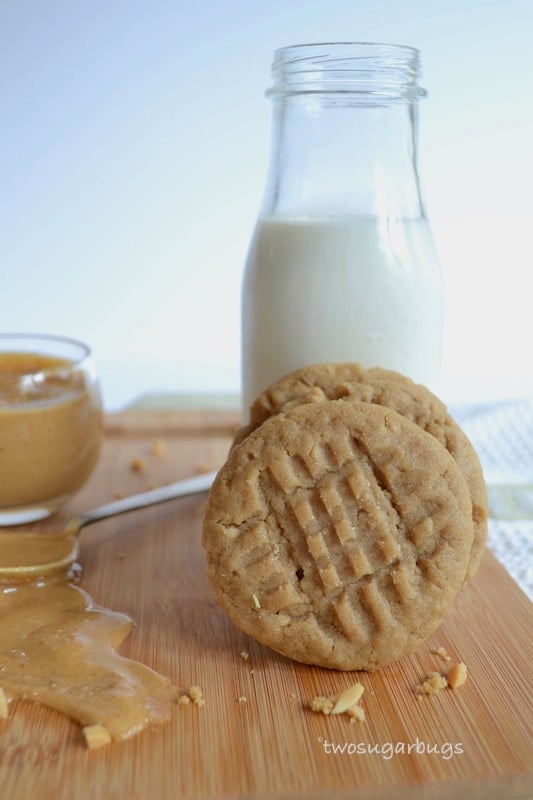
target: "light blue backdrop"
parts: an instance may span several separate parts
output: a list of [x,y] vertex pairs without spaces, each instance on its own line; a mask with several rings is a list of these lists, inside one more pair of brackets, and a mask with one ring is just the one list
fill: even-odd
[[421,107],[421,161],[427,204],[448,286],[448,323],[441,395],[449,401],[533,393],[529,277],[532,271],[533,181],[533,2],[529,0],[403,0],[253,1],[238,0],[185,2],[122,0],[0,0],[0,329],[54,331],[91,341],[102,373],[107,404],[112,407],[146,390],[206,389],[239,390],[239,297],[242,266],[264,185],[270,133],[270,107],[263,93],[268,84],[272,51],[279,46],[304,42],[346,40],[388,41],[416,46],[422,50],[423,82],[430,94]]

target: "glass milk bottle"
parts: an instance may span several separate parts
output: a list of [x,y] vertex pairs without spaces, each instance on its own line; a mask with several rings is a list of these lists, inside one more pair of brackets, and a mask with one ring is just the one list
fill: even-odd
[[249,250],[242,286],[242,398],[245,417],[253,398],[271,382],[291,370],[314,363],[352,361],[396,370],[430,386],[439,368],[443,325],[443,299],[441,275],[423,202],[417,160],[417,127],[418,101],[426,92],[418,86],[419,52],[411,47],[364,43],[335,43],[291,46],[275,51],[272,70],[273,86],[267,93],[273,103],[271,161],[263,202]]

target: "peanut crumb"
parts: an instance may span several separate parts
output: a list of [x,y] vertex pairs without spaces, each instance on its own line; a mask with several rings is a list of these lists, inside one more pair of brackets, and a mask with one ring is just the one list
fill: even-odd
[[166,444],[163,438],[158,438],[153,442],[152,449],[152,454],[158,457],[162,457],[166,452]]
[[311,710],[325,715],[345,713],[351,717],[353,721],[364,721],[365,717],[364,710],[358,705],[364,692],[363,684],[357,683],[340,692],[337,696],[316,696],[310,701],[309,706]]
[[8,718],[8,704],[4,689],[0,686],[0,718]]
[[190,704],[191,700],[188,694],[183,694],[179,696],[178,701],[177,701],[179,705],[186,705]]
[[131,460],[130,465],[130,469],[134,472],[139,473],[144,471],[144,462],[139,458],[135,458]]
[[256,594],[254,593],[252,596],[253,601],[256,608],[259,609],[261,608],[261,605],[259,600]]
[[245,660],[243,661],[248,661],[249,659],[249,654],[247,651],[243,650],[244,651],[241,651],[239,655],[240,655],[241,659]]
[[83,732],[86,742],[88,748],[92,750],[108,744],[111,742],[111,735],[107,729],[101,724],[95,724],[83,727]]
[[448,683],[446,677],[435,671],[429,673],[426,679],[416,688],[416,692],[421,695],[421,694],[432,695],[436,694],[441,690],[447,687]]
[[124,560],[126,557],[126,553],[122,551],[116,554],[116,558],[119,560]]
[[446,661],[450,661],[452,659],[451,658],[443,646],[439,646],[434,648],[430,650],[430,652],[435,655],[439,656],[441,658]]
[[239,697],[238,700],[239,703],[246,703],[247,701],[247,697],[243,695]]
[[461,686],[466,682],[468,676],[466,664],[460,662],[450,668],[447,678],[449,686],[453,689],[459,688]]

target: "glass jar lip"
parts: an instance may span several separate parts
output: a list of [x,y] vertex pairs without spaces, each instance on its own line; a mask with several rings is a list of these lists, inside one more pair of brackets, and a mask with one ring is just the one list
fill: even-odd
[[344,93],[380,98],[415,99],[426,95],[426,91],[418,85],[420,70],[420,49],[408,45],[378,42],[344,41],[289,45],[274,50],[271,74],[274,80],[273,86],[266,91],[267,97],[282,95],[330,93]]
[[414,46],[389,42],[353,40],[332,41],[329,40],[317,42],[299,43],[291,45],[286,45],[274,50],[274,64],[277,57],[281,57],[285,53],[308,50],[309,51],[320,49],[326,47],[359,49],[369,51],[372,49],[381,51],[410,53],[419,57],[421,51]]
[[[76,368],[93,356],[89,345],[78,339],[61,335],[26,332],[0,332],[0,353],[33,353],[67,360],[69,369]],[[27,376],[50,375],[65,371],[65,364],[52,365],[36,371],[34,370],[23,373],[0,372],[0,379],[21,379]]]

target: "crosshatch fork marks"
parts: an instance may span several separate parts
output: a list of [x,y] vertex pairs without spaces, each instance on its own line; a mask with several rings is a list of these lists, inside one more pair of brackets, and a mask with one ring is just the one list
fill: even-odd
[[[368,580],[358,586],[361,579],[383,571],[392,565],[398,565],[411,549],[390,491],[384,484],[384,478],[370,457],[347,432],[342,445],[334,450],[326,445],[316,457],[315,465],[320,464],[322,469],[316,473],[313,488],[297,486],[287,473],[292,471],[290,457],[284,454],[282,469],[273,468],[263,472],[260,478],[263,493],[268,493],[280,534],[286,538],[297,578],[305,576],[319,580],[322,588],[318,602],[321,607],[325,599],[331,601],[338,627],[352,638],[355,629],[366,639],[377,617],[391,617],[390,607],[413,595],[415,577],[406,570],[397,569],[397,577],[368,588]],[[299,458],[296,467],[300,472],[302,467]]]
[[[345,447],[343,464],[331,465],[333,450],[329,449],[327,457],[322,459],[322,472],[316,477],[313,488],[299,487],[287,493],[284,487],[292,483],[284,478],[282,487],[279,483],[277,469],[260,478],[264,483],[263,492],[267,490],[277,517],[289,517],[292,523],[283,527],[294,547],[303,540],[318,574],[329,564],[333,565],[338,576],[337,586],[384,567],[404,555],[405,534],[400,517],[391,500],[391,493],[383,484],[383,479],[367,454],[359,448],[354,439],[346,434],[345,441],[349,443],[351,458],[347,460]],[[289,459],[284,459],[284,471],[289,468]]]

